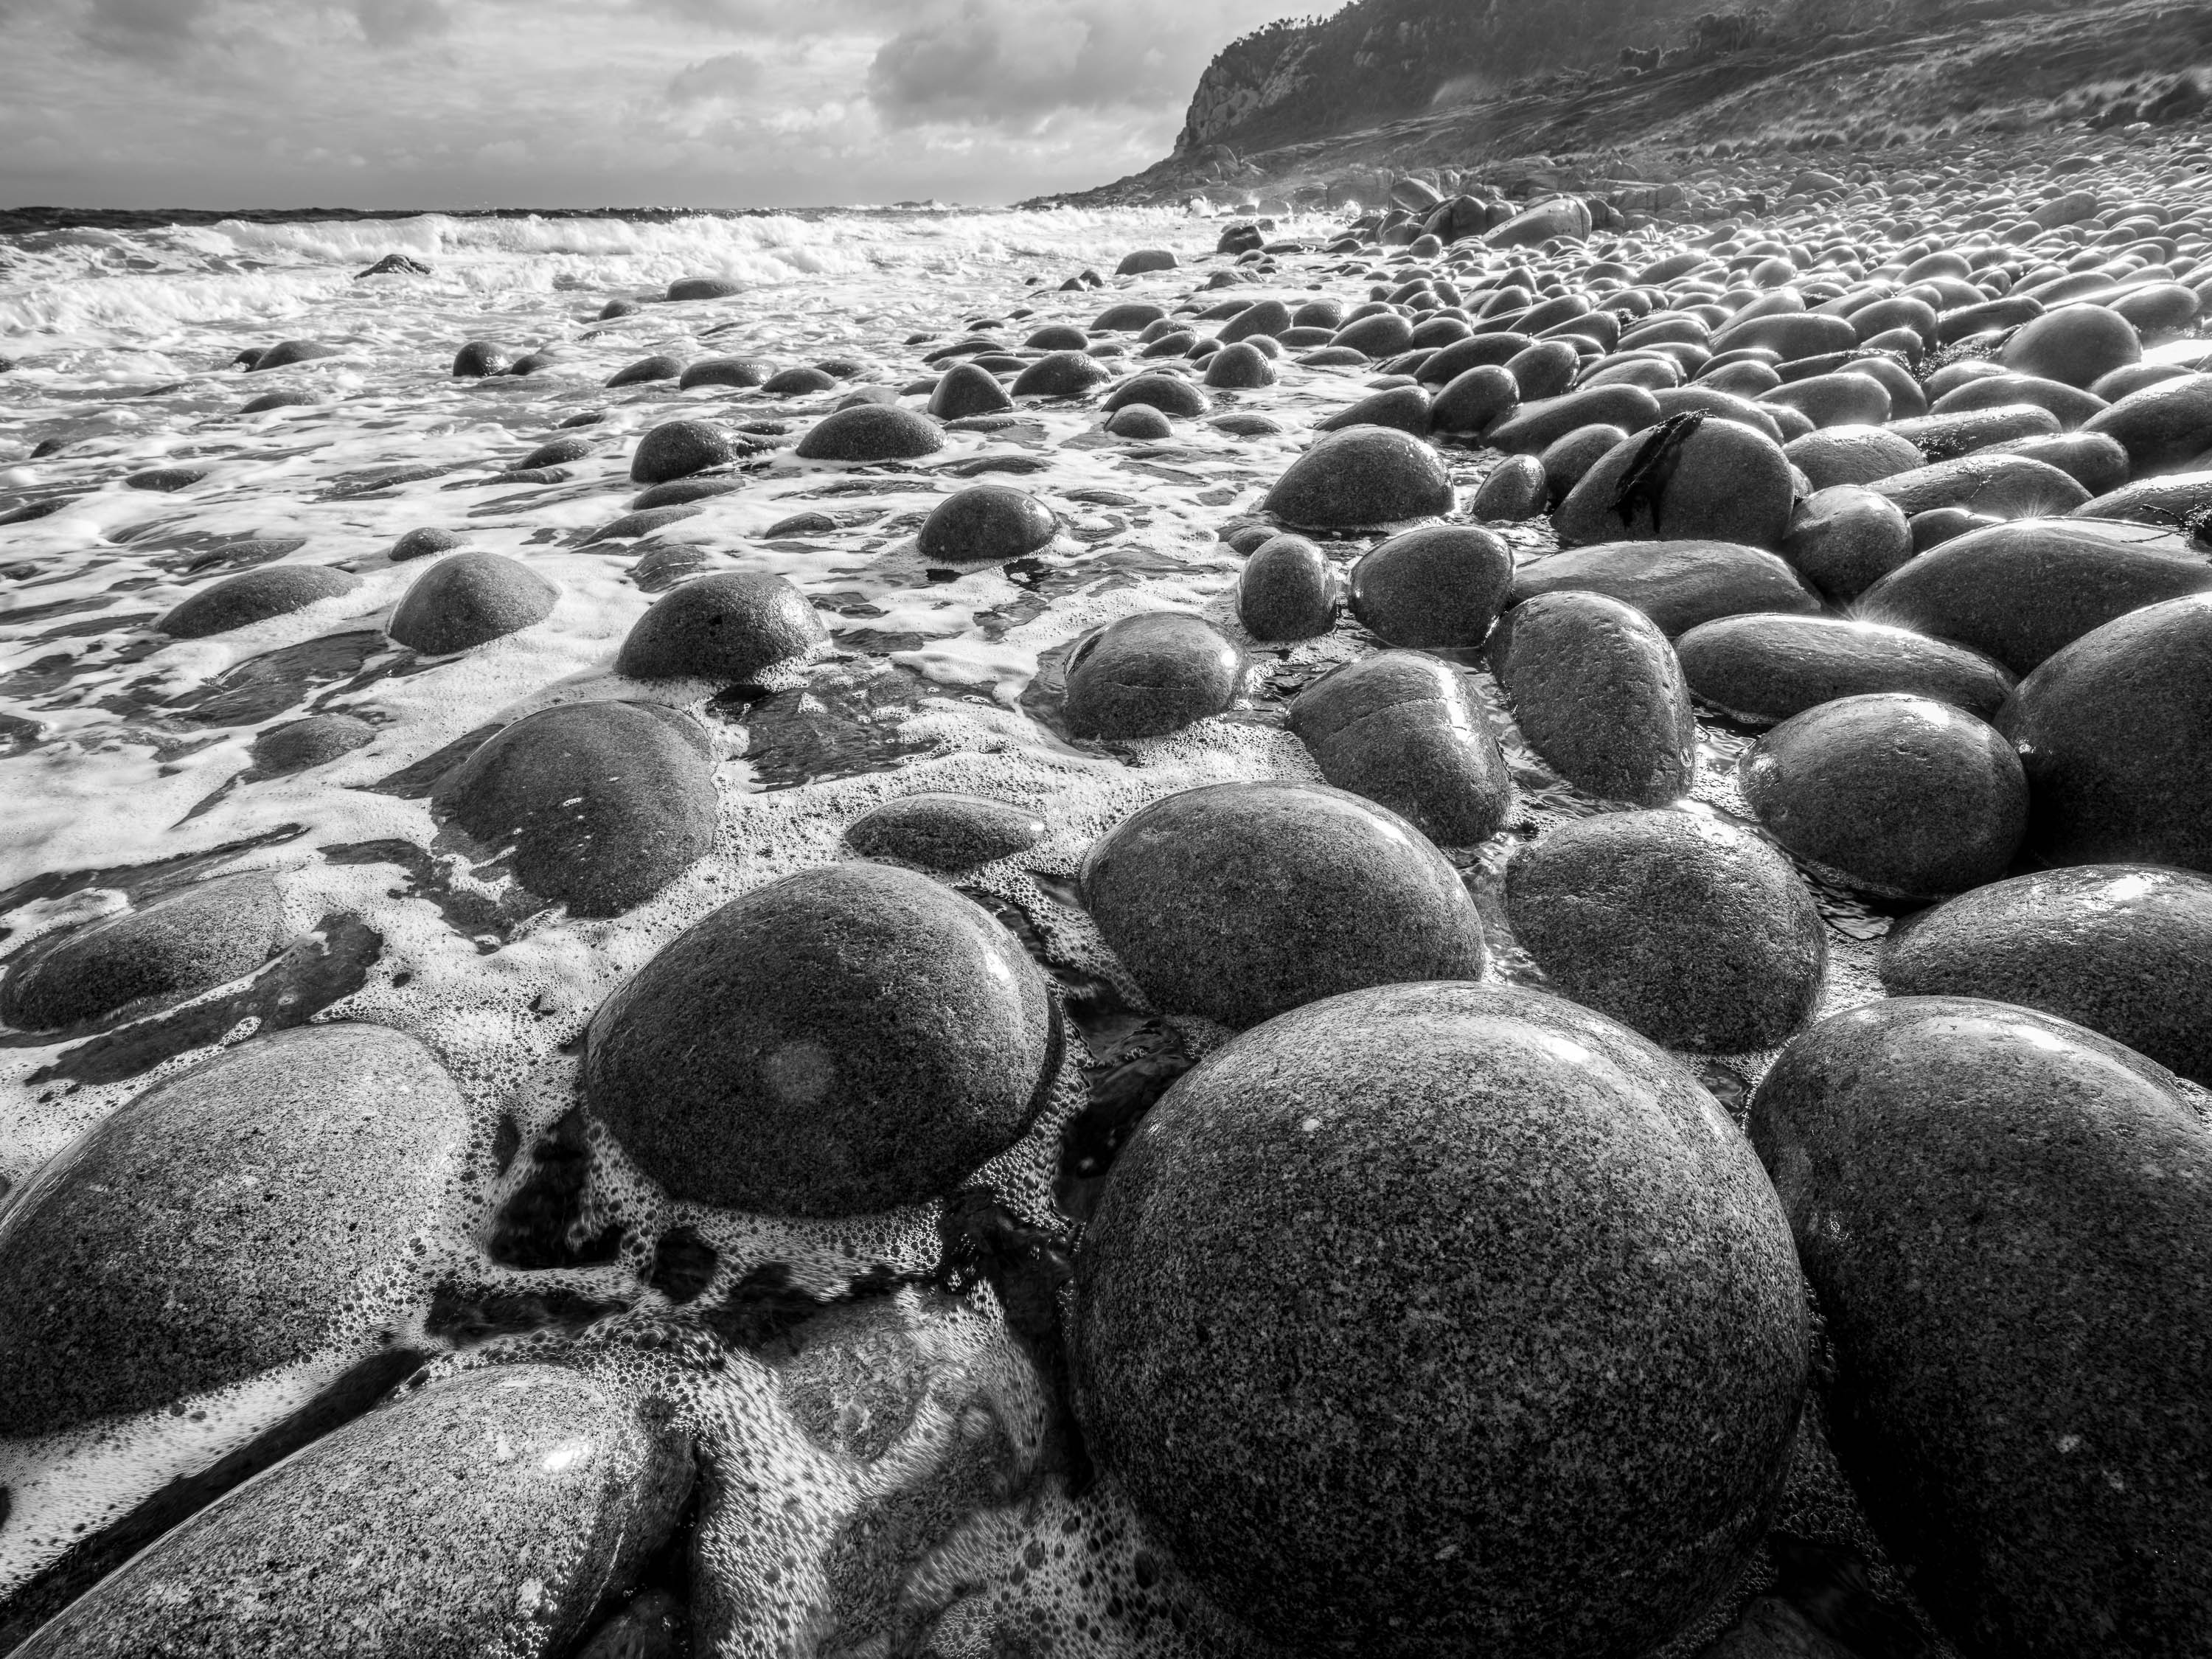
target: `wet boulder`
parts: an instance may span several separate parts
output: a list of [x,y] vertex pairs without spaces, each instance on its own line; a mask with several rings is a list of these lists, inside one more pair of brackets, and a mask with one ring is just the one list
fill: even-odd
[[713,847],[719,809],[711,744],[689,715],[656,705],[598,702],[556,706],[522,717],[486,741],[435,787],[431,804],[476,841],[506,854],[521,887],[584,918],[617,915],[651,897]]
[[502,374],[508,368],[513,359],[504,348],[490,342],[474,340],[465,343],[457,352],[450,371],[453,377],[459,379],[478,379]]
[[2135,477],[2178,470],[2212,448],[2212,374],[2197,373],[2150,385],[2124,397],[2083,424],[2082,431],[2113,437],[2127,452]]
[[677,279],[670,283],[665,297],[671,302],[691,302],[734,297],[744,292],[743,284],[731,279],[707,276],[692,276]]
[[1512,551],[1496,535],[1479,528],[1435,525],[1402,532],[1379,543],[1353,565],[1349,579],[1352,613],[1388,645],[1426,648],[1477,646],[1488,635],[1506,599],[1513,578]]
[[1538,517],[1548,508],[1552,494],[1545,465],[1539,458],[1524,454],[1504,458],[1485,478],[1468,503],[1468,516],[1481,523],[1521,522]]
[[384,1027],[341,1023],[276,1032],[230,1047],[134,1097],[64,1147],[0,1216],[0,1407],[12,1434],[36,1437],[108,1417],[142,1413],[319,1355],[343,1337],[348,1303],[410,1262],[416,1243],[463,1173],[470,1114],[453,1079],[421,1043]]
[[947,497],[933,510],[919,532],[916,546],[922,558],[933,563],[1003,563],[1049,546],[1058,531],[1058,518],[1045,504],[1030,493],[1006,485],[971,485]]
[[154,630],[178,639],[197,639],[239,629],[352,592],[361,586],[360,577],[327,566],[275,563],[219,580],[182,601],[152,624]]
[[896,459],[912,459],[939,452],[944,446],[943,428],[927,416],[897,405],[870,403],[842,409],[823,417],[801,438],[792,452],[798,459],[861,464]]
[[1241,341],[1223,347],[1207,358],[1203,379],[1206,386],[1225,390],[1251,390],[1275,385],[1277,375],[1273,362],[1265,353],[1249,343]]
[[2021,1007],[1956,997],[1910,997],[1878,1001],[1831,1018],[1796,1040],[1761,1082],[1750,1106],[1750,1137],[1774,1180],[1838,1359],[1823,1384],[1829,1443],[1881,1541],[1941,1631],[1967,1653],[2043,1659],[2106,1652],[2183,1659],[2212,1621],[2212,1415],[2203,1383],[2212,1313],[2195,1287],[2212,1278],[2212,1133],[2164,1068],[2081,1027]]
[[1215,784],[1183,791],[1144,807],[1104,836],[1087,854],[1082,877],[1085,900],[1108,942],[1158,1006],[1203,1014],[1234,1027],[1249,1026],[1324,996],[1395,981],[1479,977],[1485,958],[1478,914],[1457,873],[1428,840],[1397,813],[1348,793],[1318,786],[1270,782]]
[[1449,476],[1434,448],[1410,434],[1385,427],[1358,427],[1322,436],[1287,469],[1265,497],[1265,510],[1291,528],[1328,531],[1357,531],[1394,526],[1449,513],[1455,503]]
[[1078,1251],[1071,1352],[1074,1404],[1090,1450],[1206,1595],[1272,1644],[1405,1659],[1425,1654],[1631,1655],[1661,1650],[1734,1580],[1770,1523],[1784,1481],[1808,1375],[1804,1302],[1783,1218],[1747,1146],[1714,1100],[1664,1054],[1612,1021],[1537,991],[1430,982],[1370,988],[1298,1009],[1219,1048],[1174,1085],[1122,1150]]
[[1478,695],[1450,664],[1413,651],[1385,651],[1339,667],[1303,690],[1291,705],[1290,723],[1331,785],[1390,808],[1442,846],[1472,846],[1498,830],[1513,805],[1513,787],[1505,762],[1482,712]]
[[1156,372],[1136,375],[1120,383],[1101,400],[1101,409],[1113,412],[1133,404],[1143,404],[1173,417],[1194,418],[1207,413],[1210,404],[1203,391],[1183,375]]
[[1990,725],[1952,706],[1909,694],[1860,695],[1830,702],[1782,721],[1746,751],[1739,765],[1739,786],[1759,823],[1790,852],[1851,887],[1895,898],[1932,901],[2001,878],[2021,847],[2027,823],[2028,784],[2012,747]]
[[1522,564],[1515,571],[1510,603],[1516,605],[1543,593],[1562,591],[1596,592],[1621,600],[1644,612],[1669,638],[1716,617],[1756,611],[1814,613],[1822,609],[1820,599],[1790,567],[1774,553],[1736,544],[1714,541],[1621,541],[1578,548]]
[[716,357],[697,360],[688,366],[679,378],[678,389],[687,391],[702,386],[746,389],[761,387],[773,371],[770,365],[758,359],[744,357]]
[[1055,350],[1031,362],[1017,375],[1009,391],[1013,397],[1070,398],[1085,396],[1111,378],[1112,371],[1103,360],[1081,350]]
[[847,828],[847,845],[863,857],[902,862],[939,872],[957,872],[1012,856],[1036,845],[1046,834],[1046,822],[1034,811],[996,800],[957,793],[925,793],[900,797],[869,810]]
[[929,415],[943,422],[1006,411],[1015,407],[1012,398],[989,370],[973,363],[961,363],[948,368],[933,388],[928,405]]
[[1697,733],[1687,688],[1668,637],[1644,613],[1621,600],[1598,592],[1563,590],[1533,597],[1510,611],[1490,653],[1493,668],[1511,703],[1522,734],[1548,765],[1577,786],[1605,799],[1651,806],[1686,795],[1694,779]]
[[2090,499],[2087,491],[2072,476],[2050,465],[2014,453],[1981,452],[1922,467],[1875,482],[1867,487],[1893,501],[1908,517],[1941,508],[1955,507],[1984,515],[2009,520],[2059,516],[2069,513]]
[[1334,626],[1339,605],[1339,580],[1334,567],[1318,547],[1304,538],[1283,533],[1266,539],[1247,559],[1237,587],[1238,620],[1256,641],[1301,641],[1329,632]]
[[617,657],[614,672],[630,678],[644,680],[695,678],[728,684],[750,682],[773,667],[805,659],[829,641],[827,626],[801,591],[781,577],[755,572],[722,572],[688,580],[664,595],[633,625]]
[[1115,739],[1159,737],[1229,709],[1242,690],[1246,665],[1239,649],[1201,618],[1180,612],[1151,612],[1128,616],[1091,631],[1077,642],[1066,658],[1065,718],[1076,736]]
[[2212,1031],[2202,1016],[2212,996],[2212,877],[2150,865],[2094,864],[2051,870],[1990,884],[1924,911],[1892,931],[1881,957],[1881,982],[1891,995],[1974,997],[2031,1007],[2089,1028],[2202,1085],[2212,1085]]
[[1765,727],[1839,698],[1887,692],[1908,693],[1959,707],[1985,720],[1992,720],[2015,684],[2013,674],[1983,653],[1899,627],[1827,617],[1759,613],[1720,618],[1686,631],[1676,641],[1677,656],[1688,686],[1698,700],[1741,724]]
[[250,750],[254,772],[260,777],[280,776],[325,764],[374,742],[377,727],[356,716],[340,714],[310,715],[267,729],[256,737]]
[[2136,331],[2123,317],[2100,305],[2063,305],[2027,322],[2008,339],[2000,357],[2005,369],[2085,389],[2112,371],[2139,362],[2143,353]]
[[1633,434],[1584,474],[1553,516],[1563,547],[1662,538],[1732,542],[1771,549],[1779,545],[1790,526],[1795,489],[1790,463],[1778,443],[1743,425],[1691,412]]
[[1429,419],[1434,431],[1462,436],[1481,436],[1516,414],[1520,407],[1520,392],[1512,376],[1502,367],[1492,363],[1470,367],[1441,386],[1429,409]]
[[2030,846],[2054,863],[2146,861],[2212,872],[2212,597],[2202,592],[2136,610],[2080,637],[2047,659],[2021,682],[1997,722],[2021,753],[2033,795]]
[[1571,432],[1592,425],[1614,426],[1632,433],[1642,432],[1662,421],[1661,408],[1652,393],[1640,387],[1617,385],[1595,387],[1523,402],[1518,409],[1494,424],[1483,434],[1487,446],[1510,453],[1539,453]]
[[695,418],[665,422],[648,430],[640,440],[632,459],[629,477],[637,484],[655,485],[729,464],[738,453],[727,434],[713,422]]
[[608,389],[679,380],[684,367],[683,361],[671,355],[657,354],[629,364],[617,371],[605,382]]
[[1832,601],[1847,603],[1911,558],[1915,551],[1908,515],[1889,497],[1865,486],[1846,484],[1820,490],[1797,502],[1779,550],[1782,556]]
[[1799,468],[1815,491],[1842,484],[1866,484],[1923,466],[1926,456],[1911,441],[1880,428],[1826,428],[1793,440],[1784,446],[1784,455]]
[[141,907],[84,923],[35,941],[15,952],[0,980],[0,1021],[20,1030],[53,1030],[128,1010],[142,1011],[208,990],[255,972],[281,945],[282,907],[277,888],[266,874],[256,872],[211,878],[153,898]]
[[603,1597],[629,1587],[672,1528],[692,1484],[693,1451],[666,1399],[550,1364],[489,1365],[435,1382],[330,1433],[169,1532],[48,1624],[18,1651],[30,1659],[124,1653],[188,1653],[222,1659],[333,1648],[363,1659],[414,1659],[434,1653],[494,1653],[548,1659],[572,1651]]
[[1670,1048],[1731,1054],[1776,1047],[1810,1018],[1819,999],[1826,960],[1826,928],[1809,891],[1785,858],[1753,836],[1699,811],[1644,811],[1610,813],[1565,823],[1516,853],[1507,869],[1506,899],[1515,937],[1559,992]]
[[2015,522],[1972,530],[1914,558],[1863,593],[1856,611],[1862,618],[1911,629],[1984,651],[2016,674],[2026,674],[2063,646],[2130,611],[2186,594],[2212,590],[2212,559],[2165,528],[2070,518]]
[[520,562],[489,552],[458,553],[434,564],[415,580],[393,611],[386,629],[393,642],[426,655],[443,655],[464,651],[526,629],[551,615],[561,590]]

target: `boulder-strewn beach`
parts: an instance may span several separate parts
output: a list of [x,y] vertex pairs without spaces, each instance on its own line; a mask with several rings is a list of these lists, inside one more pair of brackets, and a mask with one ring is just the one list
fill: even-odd
[[1695,186],[1637,198],[1481,163],[1384,171],[1352,192],[1032,211],[281,219],[30,225],[0,237],[0,1647],[74,1655],[1105,1656],[1507,1655],[1581,1659],[2183,1659],[2212,1621],[2212,158],[2186,130],[2140,121],[1911,149],[1704,151]]

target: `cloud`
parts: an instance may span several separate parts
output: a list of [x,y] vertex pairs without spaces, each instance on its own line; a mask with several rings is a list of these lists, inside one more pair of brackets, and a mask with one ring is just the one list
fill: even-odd
[[869,69],[868,94],[887,123],[900,127],[931,122],[1025,129],[1060,111],[1163,108],[1186,101],[1207,56],[1227,39],[1222,5],[1188,4],[1187,0],[962,0],[957,9],[923,18],[882,43]]
[[213,0],[92,0],[80,27],[84,39],[95,48],[122,57],[159,61],[186,46],[213,9]]
[[733,52],[693,64],[677,73],[668,83],[667,93],[672,100],[683,105],[717,99],[741,97],[755,91],[762,82],[763,70],[759,59],[744,52]]
[[447,32],[453,20],[443,0],[354,0],[353,12],[362,36],[372,46],[385,48],[403,46],[422,38]]

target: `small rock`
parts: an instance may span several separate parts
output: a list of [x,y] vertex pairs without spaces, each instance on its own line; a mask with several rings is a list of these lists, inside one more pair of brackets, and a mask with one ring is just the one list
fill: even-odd
[[762,386],[772,371],[769,365],[757,359],[736,357],[718,357],[698,360],[688,366],[679,378],[679,390],[690,390],[701,386],[728,386],[738,388],[753,388]]
[[945,371],[930,394],[928,414],[943,422],[1012,410],[1013,400],[989,371],[973,363],[962,363]]
[[1911,441],[1880,428],[1826,428],[1793,440],[1784,446],[1786,458],[1802,471],[1815,492],[1842,484],[1867,484],[1921,467],[1927,458]]
[[428,556],[465,545],[464,538],[455,533],[439,527],[422,527],[404,533],[392,544],[386,556],[390,562],[396,563]]
[[454,378],[483,378],[504,374],[511,365],[512,357],[505,349],[493,343],[478,340],[468,342],[460,348],[453,362],[451,373]]
[[2070,305],[2054,309],[2027,323],[2008,340],[2000,358],[2004,368],[2015,373],[2054,380],[2070,386],[2087,388],[2112,371],[2140,362],[2142,353],[2137,332],[2126,320],[2101,305]]
[[900,861],[939,872],[957,872],[1011,857],[1036,845],[1046,835],[1046,822],[1033,811],[991,799],[952,793],[921,793],[898,798],[870,810],[847,828],[847,844],[865,858]]
[[1083,397],[1111,377],[1112,372],[1102,360],[1082,350],[1063,350],[1050,352],[1022,369],[1009,390],[1015,398],[1029,396],[1053,398]]
[[1483,523],[1522,522],[1542,515],[1550,505],[1551,491],[1544,462],[1534,456],[1518,455],[1506,458],[1487,475],[1468,504],[1468,516]]
[[257,736],[251,748],[254,772],[264,777],[281,776],[326,763],[373,742],[378,728],[356,717],[336,713],[307,716],[271,728]]

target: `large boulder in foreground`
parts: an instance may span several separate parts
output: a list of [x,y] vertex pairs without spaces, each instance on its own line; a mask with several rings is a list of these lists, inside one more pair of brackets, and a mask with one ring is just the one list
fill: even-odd
[[1108,942],[1162,1009],[1200,1012],[1234,1027],[1249,1026],[1315,1000],[1381,983],[1479,976],[1485,957],[1478,915],[1457,873],[1431,843],[1396,812],[1339,789],[1289,783],[1223,783],[1183,791],[1143,807],[1092,847],[1081,872],[1085,901]]
[[1056,1012],[1041,972],[1009,932],[978,905],[923,875],[887,865],[848,864],[787,876],[730,902],[677,937],[601,1006],[590,1026],[583,1071],[586,1103],[641,1169],[679,1198],[781,1215],[836,1216],[885,1211],[944,1194],[1021,1134],[1056,1073],[1060,1043]]
[[692,1483],[693,1453],[666,1401],[629,1393],[564,1368],[532,1364],[488,1367],[437,1382],[329,1434],[168,1533],[41,1629],[18,1653],[28,1659],[120,1659],[126,1655],[191,1654],[207,1659],[257,1659],[273,1653],[345,1654],[350,1659],[418,1659],[441,1654],[497,1654],[549,1659],[570,1652],[602,1598],[626,1589],[672,1528]]
[[32,1437],[155,1407],[322,1353],[341,1334],[349,1300],[404,1263],[460,1172],[470,1120],[459,1091],[435,1058],[413,1039],[380,1027],[339,1023],[279,1032],[233,1047],[143,1092],[107,1115],[44,1166],[0,1216],[0,1418],[11,1435]]
[[1940,1628],[1972,1659],[2074,1659],[2088,1653],[2174,1659],[2197,1654],[2212,1620],[2212,1131],[2164,1068],[2087,1030],[2025,1008],[1960,997],[1882,1000],[1832,1018],[1796,1040],[1760,1084],[1751,1105],[1750,1134],[1778,1188],[1836,1351],[1826,1413],[1831,1444],[1880,1536]]
[[480,842],[509,854],[515,878],[527,890],[567,906],[577,916],[604,917],[620,914],[653,896],[713,847],[719,807],[712,747],[704,732],[684,713],[651,704],[598,702],[556,707],[523,717],[487,740],[437,786],[432,805]]
[[2033,793],[2029,845],[2054,863],[2142,861],[2212,872],[2212,595],[2197,594],[2135,611],[2087,634],[2055,654],[2021,683],[1996,723],[2018,750]]
[[1356,427],[1328,434],[1317,441],[1286,470],[1265,498],[1264,510],[1291,527],[1322,531],[1355,531],[1385,527],[1440,515],[1451,510],[1454,499],[1449,476],[1437,452],[1423,441],[1391,427]]
[[1779,1498],[1807,1379],[1808,1338],[1802,1288],[1782,1215],[1747,1143],[1714,1100],[1664,1054],[1613,1022],[1539,992],[1432,982],[1371,988],[1310,1005],[1248,1032],[1199,1065],[1160,1100],[1118,1157],[1078,1255],[1073,1363],[1076,1407],[1091,1452],[1204,1591],[1273,1643],[1398,1659],[1459,1651],[1545,1659],[1632,1659],[1662,1646],[1731,1582],[1765,1530]]

